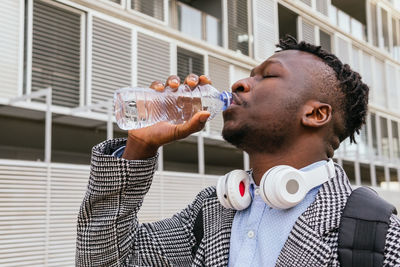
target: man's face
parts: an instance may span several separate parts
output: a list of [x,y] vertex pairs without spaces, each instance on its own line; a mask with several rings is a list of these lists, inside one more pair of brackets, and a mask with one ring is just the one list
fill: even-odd
[[286,50],[275,54],[252,70],[250,77],[238,81],[231,87],[234,94],[234,103],[223,113],[224,119],[224,127],[222,133],[225,140],[246,151],[258,151],[271,152],[289,145],[296,137],[300,127],[301,117],[300,107],[315,94],[312,81],[316,73],[315,69],[325,65],[318,57],[308,53],[296,50]]

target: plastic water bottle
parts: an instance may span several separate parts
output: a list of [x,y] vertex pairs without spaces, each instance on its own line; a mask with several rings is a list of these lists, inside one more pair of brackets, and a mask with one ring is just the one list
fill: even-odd
[[207,84],[197,86],[193,91],[186,85],[180,85],[176,93],[167,87],[162,93],[148,88],[122,88],[115,91],[114,98],[114,107],[116,120],[119,127],[125,130],[136,129],[149,126],[161,121],[166,121],[175,124],[180,124],[186,122],[198,111],[209,111],[211,114],[208,120],[214,118],[217,113],[226,109],[232,103],[232,97],[231,93],[225,91],[221,93],[211,85]]

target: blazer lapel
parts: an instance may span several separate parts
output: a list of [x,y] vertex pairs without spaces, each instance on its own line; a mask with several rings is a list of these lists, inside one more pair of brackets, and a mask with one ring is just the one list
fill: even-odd
[[340,223],[340,215],[352,190],[348,179],[341,166],[335,164],[335,169],[336,173],[335,177],[322,185],[317,195],[315,200],[297,220],[278,258],[276,266],[327,266],[332,258],[333,254],[331,247],[331,242],[337,242],[337,235],[336,233]]
[[204,226],[204,257],[206,266],[227,266],[228,264],[231,229],[235,212],[234,210],[226,209],[221,205],[216,197],[212,198],[205,199],[203,206]]

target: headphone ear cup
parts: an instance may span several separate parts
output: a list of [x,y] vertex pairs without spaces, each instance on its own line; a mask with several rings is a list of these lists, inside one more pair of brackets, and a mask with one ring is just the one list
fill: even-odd
[[220,204],[224,207],[228,209],[233,209],[232,205],[230,203],[227,198],[228,194],[227,190],[226,189],[226,180],[228,176],[228,173],[227,175],[221,176],[218,180],[217,186],[216,189],[218,199],[220,202]]
[[251,197],[249,191],[250,181],[247,172],[240,170],[234,170],[226,175],[221,177],[220,178],[217,185],[217,196],[220,202],[225,208],[238,210],[242,210],[246,208],[250,205],[251,201]]
[[268,171],[264,174],[260,183],[260,194],[263,199],[270,207],[280,209],[287,209],[292,207],[298,204],[303,200],[307,193],[306,186],[306,182],[302,173],[294,168],[287,166],[284,165],[275,167]]

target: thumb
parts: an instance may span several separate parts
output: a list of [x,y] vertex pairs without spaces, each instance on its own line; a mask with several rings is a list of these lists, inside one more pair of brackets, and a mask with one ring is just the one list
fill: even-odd
[[195,114],[189,121],[183,124],[177,125],[175,133],[175,138],[177,139],[181,139],[186,137],[193,133],[197,132],[203,129],[205,125],[207,120],[211,114],[207,111],[200,111]]

